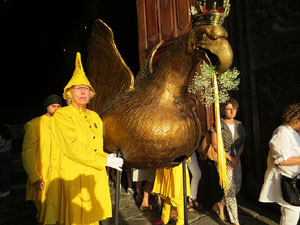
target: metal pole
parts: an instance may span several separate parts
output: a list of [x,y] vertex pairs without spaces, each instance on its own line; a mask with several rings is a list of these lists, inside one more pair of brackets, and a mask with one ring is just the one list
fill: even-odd
[[[116,169],[116,175],[115,186],[116,184],[115,189],[115,210],[114,221],[114,225],[118,225],[119,223],[119,208],[120,192],[120,171]],[[121,153],[120,153],[119,149],[115,148],[112,150],[115,151],[117,156],[117,157],[121,157]]]
[[183,174],[183,192],[184,214],[184,225],[188,225],[188,218],[187,203],[186,199],[187,194],[186,181],[186,161],[184,161],[182,162]]

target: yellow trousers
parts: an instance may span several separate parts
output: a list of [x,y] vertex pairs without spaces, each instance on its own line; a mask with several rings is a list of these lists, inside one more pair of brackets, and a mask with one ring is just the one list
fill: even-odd
[[170,218],[172,206],[176,207],[177,209],[177,215],[178,213],[176,225],[184,225],[184,206],[183,199],[179,199],[167,198],[163,196],[161,196],[163,200],[163,206],[161,218],[163,220],[164,224],[168,224]]

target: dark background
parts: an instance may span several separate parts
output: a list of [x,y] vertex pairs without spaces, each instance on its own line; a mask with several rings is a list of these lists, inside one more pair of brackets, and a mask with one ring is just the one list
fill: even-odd
[[90,28],[94,19],[101,19],[111,27],[114,33],[116,45],[125,61],[135,75],[139,71],[138,48],[138,39],[136,5],[135,1],[80,0],[36,0],[32,1],[0,0],[0,48],[1,82],[2,91],[1,118],[5,123],[11,124],[24,123],[34,117],[42,115],[45,111],[42,106],[44,99],[51,94],[57,94],[62,96],[63,89],[71,77],[74,70],[75,56],[77,51],[81,52],[83,66],[85,67],[87,46],[90,35]]

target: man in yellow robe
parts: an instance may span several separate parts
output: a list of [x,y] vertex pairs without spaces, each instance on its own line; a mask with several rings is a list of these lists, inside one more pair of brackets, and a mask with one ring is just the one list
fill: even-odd
[[87,105],[90,100],[95,94],[95,92],[87,78],[82,67],[80,54],[78,52],[76,56],[75,70],[71,79],[64,89],[63,95],[69,105],[64,107],[56,112],[51,121],[51,139],[52,143],[49,172],[49,176],[50,182],[47,195],[47,201],[42,211],[42,216],[44,219],[44,224],[62,224],[66,225],[89,224],[99,224],[99,221],[112,216],[111,201],[106,170],[106,166],[121,170],[123,159],[109,155],[103,151],[103,144],[102,121],[96,112],[87,109]]
[[45,194],[45,185],[47,185],[48,166],[50,154],[50,137],[49,126],[50,118],[53,116],[57,109],[61,108],[63,101],[61,97],[57,95],[51,95],[46,98],[44,102],[44,107],[48,110],[45,114],[39,117],[34,118],[25,124],[25,133],[23,143],[22,153],[23,165],[28,176],[26,192],[26,199],[34,202],[37,212],[37,220],[39,220],[41,207],[41,202],[45,201],[44,200]]
[[[160,196],[163,200],[163,207],[161,216],[161,220],[155,221],[152,223],[155,225],[159,225],[168,224],[170,219],[172,206],[176,207],[178,215],[176,225],[184,225],[184,209],[183,174],[183,169],[182,163],[175,167],[168,169],[156,169],[156,176],[154,185],[153,190],[154,193],[160,194]],[[187,196],[184,197],[190,196],[190,184],[189,173],[186,167],[186,186]]]

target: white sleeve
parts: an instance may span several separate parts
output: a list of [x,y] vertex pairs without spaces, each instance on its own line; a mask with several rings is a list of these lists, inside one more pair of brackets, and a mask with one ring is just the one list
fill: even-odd
[[291,142],[288,132],[279,132],[276,134],[274,134],[269,143],[271,153],[275,164],[278,164],[284,161],[293,156],[294,156],[292,151],[291,150]]

